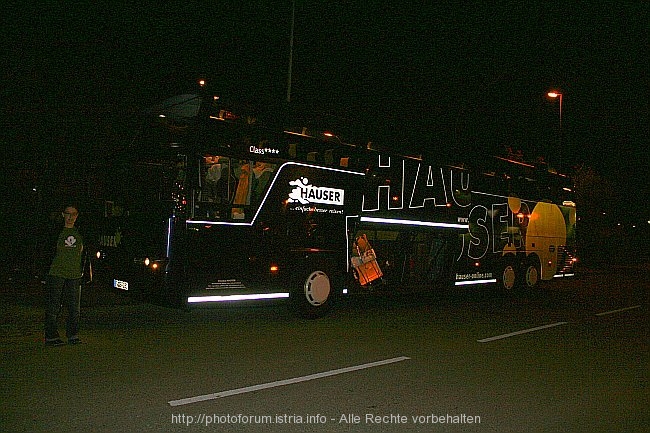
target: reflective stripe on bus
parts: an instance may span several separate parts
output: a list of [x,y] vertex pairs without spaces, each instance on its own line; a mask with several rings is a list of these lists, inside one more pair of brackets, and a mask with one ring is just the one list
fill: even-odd
[[495,279],[485,279],[483,280],[477,280],[459,281],[455,282],[456,287],[457,286],[465,285],[469,285],[488,284],[495,283],[498,281]]
[[371,222],[385,224],[411,225],[418,226],[437,227],[444,228],[448,228],[469,229],[469,224],[444,223],[440,222],[434,222],[414,220],[397,219],[387,218],[365,217],[361,217],[360,220],[362,222]]
[[187,302],[192,303],[226,302],[248,300],[276,299],[283,298],[289,298],[290,294],[287,292],[282,292],[278,293],[272,293],[250,294],[228,295],[195,296],[191,297],[188,297]]

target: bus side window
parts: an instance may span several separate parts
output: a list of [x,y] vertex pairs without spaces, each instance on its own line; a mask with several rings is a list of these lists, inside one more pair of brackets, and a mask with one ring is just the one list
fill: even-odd
[[250,176],[251,178],[251,161],[240,161],[239,166],[235,168],[234,172],[238,180],[233,203],[235,205],[246,205],[250,204],[250,191],[252,186]]
[[[240,170],[239,181],[233,203],[235,205],[247,205],[259,203],[266,190],[273,173],[276,165],[258,161],[249,161],[242,164]],[[252,172],[250,169],[252,164]]]
[[233,175],[229,158],[218,156],[206,156],[204,159],[204,166],[201,171],[201,188],[199,202],[229,203],[232,199],[236,180]]
[[309,159],[310,152],[308,152],[308,148],[301,143],[289,143],[289,156],[293,159],[304,162],[307,162]]
[[334,158],[333,151],[334,153],[333,149],[327,149],[324,154],[324,161],[326,165],[333,165]]
[[255,162],[253,168],[253,173],[252,186],[251,190],[252,194],[251,201],[257,204],[262,198],[266,190],[270,180],[275,170],[275,165],[273,164],[262,162]]
[[235,169],[239,179],[236,190],[231,213],[233,219],[244,219],[253,215],[253,211],[246,208],[250,205],[259,205],[265,192],[268,187],[271,176],[275,169],[274,165],[269,163],[249,161],[240,161],[240,166]]

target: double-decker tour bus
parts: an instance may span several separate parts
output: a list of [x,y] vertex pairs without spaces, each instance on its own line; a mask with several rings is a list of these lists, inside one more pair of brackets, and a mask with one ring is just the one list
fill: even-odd
[[444,287],[492,284],[506,291],[534,289],[540,281],[574,274],[576,210],[568,177],[512,158],[483,159],[475,164],[444,165],[343,143],[337,136],[266,126],[250,115],[232,109],[216,99],[204,99],[196,95],[181,95],[161,105],[125,155],[115,155],[105,188],[100,193],[105,207],[95,273],[108,277],[113,287],[125,292],[174,299],[188,306],[286,298],[301,316],[316,317],[325,314],[339,295],[376,289],[399,291],[429,291]]

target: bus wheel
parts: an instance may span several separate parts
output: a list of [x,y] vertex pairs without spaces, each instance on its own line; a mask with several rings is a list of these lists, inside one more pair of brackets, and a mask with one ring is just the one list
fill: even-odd
[[530,260],[526,263],[523,275],[523,283],[525,288],[531,290],[536,288],[539,282],[540,274],[540,268],[539,264],[537,260]]
[[518,270],[516,264],[514,260],[507,260],[501,269],[501,272],[499,276],[499,283],[501,288],[506,292],[513,292],[516,287],[517,283],[518,277],[517,278]]
[[307,273],[302,273],[303,277],[298,279],[294,282],[291,294],[291,299],[294,310],[299,315],[306,318],[318,318],[327,314],[332,307],[334,295],[332,280],[325,271],[317,269]]

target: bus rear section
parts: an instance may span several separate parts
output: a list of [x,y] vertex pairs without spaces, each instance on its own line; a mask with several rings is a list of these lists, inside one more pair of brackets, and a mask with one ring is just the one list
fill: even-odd
[[539,283],[563,277],[573,276],[576,260],[576,209],[573,190],[570,180],[567,176],[518,161],[497,158],[490,161],[489,170],[473,172],[472,201],[467,210],[468,231],[461,236],[461,252],[457,258],[456,285],[461,286],[494,283],[503,291],[508,292],[536,290]]
[[534,290],[540,282],[573,275],[576,239],[576,212],[571,182],[568,177],[547,168],[504,158],[491,158],[484,162],[485,167],[452,167],[440,168],[423,160],[378,155],[374,161],[364,197],[359,229],[373,247],[384,281],[391,284],[391,290],[433,290],[453,284],[458,287],[496,286],[507,293],[521,289]]

